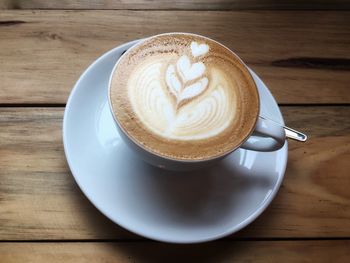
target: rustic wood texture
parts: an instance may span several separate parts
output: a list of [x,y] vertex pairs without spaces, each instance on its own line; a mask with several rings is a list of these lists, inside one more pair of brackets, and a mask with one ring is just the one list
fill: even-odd
[[350,81],[350,12],[314,11],[262,11],[246,12],[224,11],[115,11],[33,11],[0,11],[0,104],[12,103],[65,103],[72,87],[83,70],[95,59],[106,51],[124,42],[166,31],[187,31],[206,35],[220,41],[238,53],[248,65],[258,73],[273,92],[279,103],[350,103],[349,85]]
[[350,241],[338,240],[340,241],[262,241],[216,242],[197,245],[174,245],[157,243],[153,242],[112,243],[0,243],[0,261],[10,263],[21,262],[34,263],[48,262],[52,263],[59,262],[94,262],[98,263],[117,262],[150,262],[154,263],[161,262],[224,262],[254,262],[258,263],[275,262],[321,262],[348,262],[350,255],[349,251],[350,247]]
[[140,9],[176,9],[217,10],[230,10],[234,9],[238,10],[249,9],[340,9],[338,10],[350,9],[350,4],[348,0],[280,0],[190,0],[180,0],[176,1],[170,0],[126,0],[79,0],[75,1],[67,0],[56,1],[50,0],[0,0],[0,8],[5,9],[131,9],[135,10]]
[[[0,240],[39,240],[100,239],[138,239],[139,237],[123,230],[103,216],[93,207],[79,190],[68,169],[63,151],[61,131],[63,108],[0,108]],[[350,237],[350,197],[348,189],[350,182],[349,172],[350,168],[350,107],[303,107],[282,107],[286,122],[291,126],[304,131],[311,136],[305,144],[290,141],[289,158],[286,176],[279,193],[269,208],[253,224],[233,237],[251,237],[264,238],[270,237],[299,238],[313,237],[317,238],[338,237]]]
[[[0,0],[0,263],[27,262],[249,262],[350,262],[350,195],[348,190],[350,183],[350,10],[350,0],[178,0],[76,0]],[[181,246],[150,242],[119,227],[102,215],[87,199],[75,183],[65,160],[62,142],[62,117],[64,106],[73,85],[86,67],[100,55],[118,45],[134,39],[169,31],[193,32],[209,36],[225,44],[239,54],[247,64],[261,76],[280,104],[298,104],[298,106],[283,106],[282,110],[288,125],[306,132],[311,137],[306,144],[290,142],[288,168],[281,189],[271,205],[257,220],[240,232],[224,240],[198,245]],[[319,104],[333,104],[333,106],[323,106]]]

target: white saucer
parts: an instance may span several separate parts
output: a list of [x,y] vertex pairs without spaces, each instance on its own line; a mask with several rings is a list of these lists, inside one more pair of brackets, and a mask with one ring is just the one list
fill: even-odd
[[[107,93],[107,86],[110,73],[115,63],[123,52],[138,41],[133,41],[113,49],[99,58],[83,73],[70,95],[65,111],[63,125],[63,138],[66,157],[74,178],[88,199],[106,216],[119,225],[142,236],[156,240],[175,243],[194,243],[212,240],[234,233],[250,223],[265,210],[276,194],[283,179],[287,161],[288,144],[277,152],[263,153],[239,149],[216,166],[205,170],[183,173],[169,172],[152,167],[140,160],[129,151],[120,138],[113,122],[113,118],[108,108]],[[261,109],[262,115],[283,123],[282,115],[272,95],[261,80],[253,73],[258,86],[262,104]]]

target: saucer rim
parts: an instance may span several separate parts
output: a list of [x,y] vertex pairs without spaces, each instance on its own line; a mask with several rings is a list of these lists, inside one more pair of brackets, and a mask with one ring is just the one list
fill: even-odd
[[[241,222],[228,228],[226,231],[204,238],[195,238],[192,240],[187,239],[183,241],[178,239],[174,239],[170,236],[166,237],[162,236],[152,235],[143,231],[143,229],[135,229],[132,225],[128,225],[120,222],[113,216],[111,215],[109,211],[106,211],[93,201],[93,198],[83,186],[71,161],[68,144],[67,120],[70,112],[70,107],[83,80],[101,61],[110,56],[115,52],[125,49],[137,43],[142,39],[137,39],[118,46],[106,52],[91,63],[80,76],[78,80],[75,84],[68,98],[65,109],[63,119],[63,128],[62,126],[64,152],[68,165],[73,176],[80,189],[91,203],[106,217],[121,227],[137,235],[145,237],[153,240],[177,244],[190,244],[201,243],[216,240],[235,233],[239,231],[251,223],[265,211],[277,194],[284,178],[288,160],[288,141],[286,140],[285,146],[281,149],[284,149],[284,162],[281,166],[278,177],[269,197],[263,201],[257,209],[253,211],[251,215],[247,217]],[[277,106],[279,108],[275,99],[265,84],[254,71],[248,68],[256,83],[256,79],[261,82],[265,89]],[[282,112],[280,112],[282,119],[283,120]],[[255,84],[259,87],[258,83]]]

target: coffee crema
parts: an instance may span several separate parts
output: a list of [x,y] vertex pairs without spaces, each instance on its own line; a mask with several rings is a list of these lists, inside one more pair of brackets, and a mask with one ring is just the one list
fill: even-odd
[[110,86],[110,101],[113,112],[119,126],[135,143],[151,152],[166,158],[181,160],[205,160],[218,157],[238,147],[254,128],[259,109],[259,100],[255,83],[244,65],[237,56],[224,46],[210,39],[197,35],[182,33],[169,33],[148,38],[126,52],[119,60],[112,75]]

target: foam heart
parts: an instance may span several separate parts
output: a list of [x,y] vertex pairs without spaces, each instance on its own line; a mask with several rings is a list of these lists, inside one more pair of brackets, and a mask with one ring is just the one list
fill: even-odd
[[186,55],[182,56],[181,56],[177,62],[177,69],[184,83],[185,82],[190,81],[202,76],[205,70],[205,66],[202,62],[198,62],[193,64],[192,65],[189,59]]
[[192,54],[195,58],[196,57],[206,54],[209,50],[209,46],[205,44],[199,44],[196,42],[192,42],[191,44],[191,48]]

